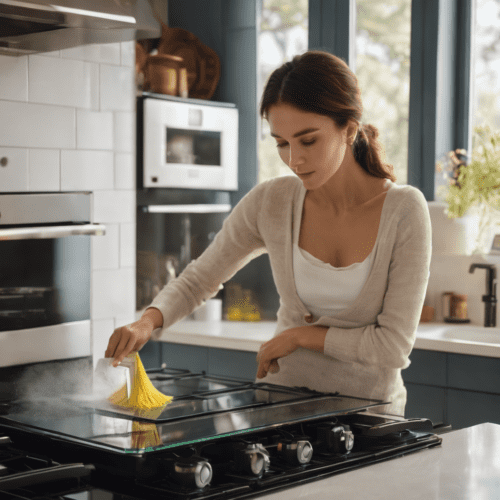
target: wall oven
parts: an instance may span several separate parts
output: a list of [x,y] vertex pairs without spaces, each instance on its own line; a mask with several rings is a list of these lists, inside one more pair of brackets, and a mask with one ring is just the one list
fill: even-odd
[[238,111],[234,104],[183,98],[145,92],[137,99],[138,131],[138,188],[173,188],[233,191],[238,189]]
[[51,361],[91,357],[90,293],[91,271],[91,236],[105,234],[104,225],[92,223],[91,204],[92,193],[86,192],[59,193],[0,194],[0,382],[5,382],[14,371],[7,368]]

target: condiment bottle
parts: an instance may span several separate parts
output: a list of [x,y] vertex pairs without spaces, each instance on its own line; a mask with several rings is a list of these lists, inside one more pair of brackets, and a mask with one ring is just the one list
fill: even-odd
[[450,317],[451,311],[451,298],[454,294],[454,292],[449,291],[442,293],[442,310],[443,318],[445,318]]
[[451,317],[459,319],[467,319],[467,295],[453,295],[451,299]]

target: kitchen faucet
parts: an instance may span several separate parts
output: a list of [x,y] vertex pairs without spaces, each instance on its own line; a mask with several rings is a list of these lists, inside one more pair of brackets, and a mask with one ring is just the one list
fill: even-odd
[[496,290],[497,283],[496,276],[496,266],[493,264],[474,263],[470,265],[469,273],[473,273],[476,268],[487,269],[487,295],[482,295],[482,301],[485,302],[485,312],[484,327],[496,327],[496,303],[497,305]]

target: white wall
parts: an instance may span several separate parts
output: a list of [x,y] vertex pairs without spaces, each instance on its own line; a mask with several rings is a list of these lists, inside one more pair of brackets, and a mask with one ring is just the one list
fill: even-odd
[[[479,226],[477,217],[454,219],[449,219],[444,212],[447,203],[439,201],[429,203],[433,237],[432,241],[433,253],[431,262],[430,277],[425,304],[435,308],[435,321],[443,321],[443,316],[441,294],[446,291],[467,295],[467,303],[468,315],[473,325],[484,326],[485,305],[481,297],[487,293],[486,282],[487,275],[486,270],[477,269],[471,274],[469,270],[471,263],[485,263],[489,262],[481,254],[469,255],[475,248]],[[492,242],[486,237],[483,243],[484,251],[488,252]],[[500,277],[500,267],[497,262],[497,277]],[[497,226],[496,232],[500,232],[500,226]],[[473,215],[473,209],[468,213]],[[496,327],[500,327],[499,320]]]
[[67,191],[93,191],[94,221],[105,224],[107,228],[106,236],[93,238],[91,296],[92,342],[95,359],[103,356],[107,342],[114,328],[134,320],[136,247],[135,242],[136,215],[135,210],[135,42],[84,46],[48,53],[20,57],[0,56],[0,157],[7,157],[9,161],[7,167],[0,167],[0,192]]

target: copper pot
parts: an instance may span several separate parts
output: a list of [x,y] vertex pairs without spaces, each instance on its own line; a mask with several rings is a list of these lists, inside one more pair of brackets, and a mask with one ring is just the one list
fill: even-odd
[[183,61],[181,57],[164,54],[151,55],[147,58],[145,72],[145,88],[150,91],[175,96],[179,95],[179,76]]

